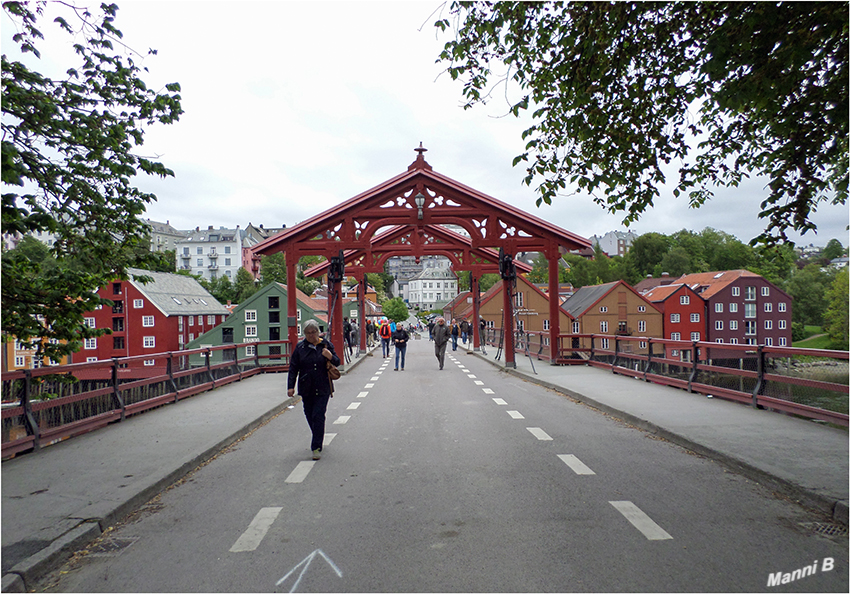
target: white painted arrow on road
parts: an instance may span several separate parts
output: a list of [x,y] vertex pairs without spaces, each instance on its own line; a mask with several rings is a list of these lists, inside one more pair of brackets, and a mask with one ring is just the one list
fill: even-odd
[[289,591],[290,593],[295,592],[300,582],[316,555],[321,555],[341,579],[343,575],[340,570],[334,563],[321,549],[317,549],[300,562],[276,583],[276,586],[280,586],[283,583],[300,568],[302,568],[293,586]]

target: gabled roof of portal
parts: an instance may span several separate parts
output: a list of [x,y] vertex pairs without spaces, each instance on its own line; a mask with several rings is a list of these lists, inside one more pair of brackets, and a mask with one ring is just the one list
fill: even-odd
[[[271,254],[296,244],[300,253],[328,253],[332,250],[368,248],[371,239],[379,230],[392,225],[405,225],[412,228],[437,224],[456,224],[464,228],[470,235],[473,247],[504,247],[518,251],[539,251],[547,248],[553,242],[565,250],[572,250],[591,247],[590,241],[584,238],[434,171],[424,158],[420,147],[418,157],[406,171],[336,206],[283,231],[252,248],[255,255]],[[425,199],[420,219],[415,199],[420,193]]]

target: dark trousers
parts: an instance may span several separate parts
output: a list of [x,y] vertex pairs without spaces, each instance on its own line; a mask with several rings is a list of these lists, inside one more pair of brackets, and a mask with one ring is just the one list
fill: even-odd
[[435,344],[435,355],[438,360],[440,369],[442,369],[444,364],[445,353],[447,345],[447,343],[443,343],[443,344],[439,346]]
[[330,395],[320,396],[302,397],[305,415],[312,433],[311,450],[321,450],[323,444],[325,429],[326,411]]

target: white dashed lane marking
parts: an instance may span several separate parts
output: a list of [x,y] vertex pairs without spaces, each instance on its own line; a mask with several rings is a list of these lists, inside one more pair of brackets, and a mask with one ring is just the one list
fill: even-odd
[[649,540],[665,540],[674,538],[670,534],[665,531],[631,501],[610,501],[609,503],[613,506],[634,526]]
[[362,404],[359,402],[352,402],[347,408],[347,410],[355,410]]
[[363,387],[368,388],[372,388],[374,387],[374,383],[368,383]]
[[476,379],[477,376],[476,376],[472,374],[468,374],[468,377],[472,379]]
[[513,410],[511,411],[507,411],[508,414],[514,419],[524,419],[525,417],[518,411]]
[[484,382],[480,380],[476,380],[474,383],[476,384],[474,385],[484,385]]
[[492,389],[488,388],[482,388],[483,392],[486,394],[493,394],[495,393]]
[[366,397],[369,393],[368,391],[363,391],[365,392],[360,392],[357,396],[357,398],[362,398]]
[[312,461],[304,461],[299,463],[296,467],[285,480],[286,483],[302,483],[316,462]]
[[493,398],[492,400],[498,405],[507,405],[507,402],[504,400],[500,398]]
[[574,455],[558,455],[559,458],[573,470],[576,474],[583,475],[596,475],[593,471],[583,463]]
[[326,433],[323,440],[323,446],[326,446],[330,444],[332,440],[336,437],[337,433]]
[[269,529],[283,508],[281,507],[267,507],[261,509],[256,515],[246,530],[239,538],[230,549],[230,552],[243,552],[255,550],[261,542]]
[[332,423],[334,424],[344,424],[348,422],[348,420],[352,417],[348,416],[341,416]]
[[536,427],[527,427],[527,430],[539,440],[552,440],[552,437],[550,436],[544,431],[540,428]]
[[371,378],[370,381],[376,381],[380,379],[378,376],[375,376]]

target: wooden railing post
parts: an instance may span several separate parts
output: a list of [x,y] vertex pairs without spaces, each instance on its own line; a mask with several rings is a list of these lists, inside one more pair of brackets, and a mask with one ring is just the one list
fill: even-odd
[[764,394],[766,382],[765,377],[765,353],[762,345],[758,345],[757,350],[757,382],[752,395],[752,406],[755,408],[759,408],[758,400],[758,396]]
[[24,390],[21,399],[21,403],[24,413],[24,418],[27,430],[29,434],[34,436],[33,449],[37,451],[40,447],[40,429],[32,411],[31,398],[32,373],[30,369],[25,369]]
[[118,372],[119,366],[119,358],[112,358],[112,383],[113,391],[112,396],[115,403],[116,407],[120,409],[120,419],[122,422],[125,418],[125,406],[120,391]]
[[169,382],[172,389],[174,393],[174,401],[175,403],[179,401],[178,395],[179,391],[174,377],[173,368],[173,352],[169,352],[167,362],[167,374],[169,378]]
[[692,383],[696,380],[698,373],[698,351],[697,342],[694,340],[692,348],[692,368],[691,373],[688,380],[688,392],[691,393],[693,392],[692,387]]

